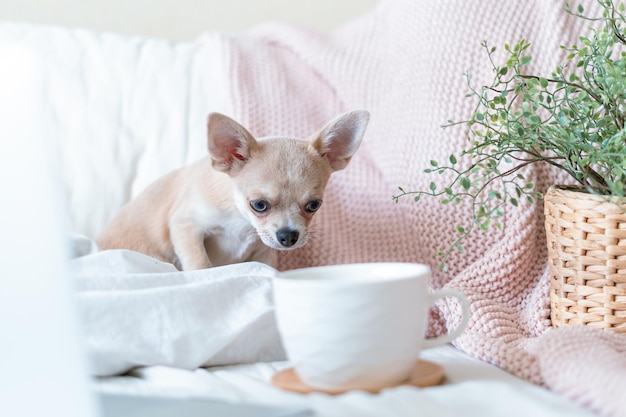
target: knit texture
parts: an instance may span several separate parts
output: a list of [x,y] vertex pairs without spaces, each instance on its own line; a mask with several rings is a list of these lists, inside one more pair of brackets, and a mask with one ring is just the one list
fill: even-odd
[[[542,202],[507,208],[502,231],[476,232],[466,244],[464,252],[450,257],[448,273],[436,269],[438,251],[446,248],[457,237],[456,225],[469,223],[469,204],[443,205],[436,199],[424,198],[417,204],[408,196],[395,205],[391,199],[401,185],[406,189],[426,189],[431,180],[443,184],[447,178],[424,173],[431,159],[446,161],[451,153],[458,154],[467,144],[465,127],[440,128],[445,121],[467,119],[475,103],[464,98],[468,88],[463,73],[470,69],[475,85],[491,82],[493,75],[486,52],[480,45],[482,39],[499,48],[495,59],[504,57],[502,45],[524,39],[533,43],[531,70],[549,74],[565,56],[559,45],[576,43],[579,34],[585,34],[589,23],[565,14],[561,0],[529,0],[508,3],[500,0],[468,1],[387,0],[369,14],[347,24],[327,36],[301,28],[269,23],[242,35],[223,37],[231,68],[234,116],[257,135],[281,135],[308,136],[341,111],[363,108],[371,111],[371,120],[363,144],[346,170],[334,174],[327,189],[323,205],[314,222],[311,241],[304,248],[280,254],[280,269],[354,262],[393,261],[421,262],[433,266],[433,288],[450,286],[464,291],[472,303],[470,326],[454,344],[474,356],[495,364],[529,381],[546,385],[606,415],[626,415],[626,408],[616,396],[603,402],[589,400],[591,380],[584,377],[589,372],[600,387],[616,380],[602,377],[592,368],[605,360],[602,356],[586,362],[577,356],[590,343],[605,343],[590,329],[552,332],[550,342],[542,343],[544,333],[550,328],[545,234]],[[431,318],[430,334],[439,334],[458,320],[459,306],[443,302]],[[567,182],[566,176],[537,165],[523,172],[543,192],[550,184]],[[561,344],[569,346],[571,356],[549,360],[544,349]],[[586,12],[595,16],[601,11],[594,0],[584,0]],[[624,336],[611,336],[611,350],[626,343]],[[575,368],[576,382],[563,383],[563,375],[571,375]],[[459,162],[467,167],[470,161],[463,159]]]

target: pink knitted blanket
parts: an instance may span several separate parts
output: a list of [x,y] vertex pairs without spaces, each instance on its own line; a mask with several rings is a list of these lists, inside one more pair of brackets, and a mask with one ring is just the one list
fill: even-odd
[[[463,252],[452,256],[447,274],[436,269],[438,251],[446,248],[456,236],[455,225],[468,222],[468,205],[441,205],[438,200],[425,198],[415,204],[410,197],[394,205],[392,198],[399,185],[407,189],[426,189],[434,177],[423,172],[431,159],[443,161],[466,146],[464,127],[443,130],[439,127],[449,119],[462,120],[470,113],[474,103],[464,98],[467,88],[463,73],[469,69],[477,85],[490,81],[492,74],[487,56],[480,44],[483,39],[496,48],[523,38],[531,41],[534,69],[548,74],[564,56],[558,45],[575,43],[579,35],[585,33],[588,23],[565,14],[562,0],[531,0],[508,2],[497,0],[472,1],[386,0],[369,14],[326,36],[298,28],[269,23],[242,36],[224,38],[234,79],[235,115],[257,135],[284,134],[307,136],[339,112],[359,108],[369,109],[372,115],[365,141],[348,168],[333,177],[323,207],[316,220],[313,241],[302,249],[282,255],[280,269],[322,264],[374,261],[411,261],[433,265],[435,287],[450,286],[463,290],[472,302],[471,325],[455,345],[478,358],[489,361],[525,379],[546,386],[605,415],[626,416],[626,403],[617,391],[626,385],[626,337],[585,328],[551,329],[549,317],[548,281],[542,201],[507,210],[502,232],[475,233]],[[439,313],[433,315],[430,332],[440,333],[459,316],[455,305],[442,305]],[[566,178],[543,167],[534,167],[525,173],[542,190]],[[585,8],[591,16],[600,12],[595,0],[584,0]]]

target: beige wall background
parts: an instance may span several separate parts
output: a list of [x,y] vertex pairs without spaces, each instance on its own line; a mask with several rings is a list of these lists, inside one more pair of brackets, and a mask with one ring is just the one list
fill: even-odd
[[182,0],[0,0],[0,20],[9,21],[22,21],[78,27],[155,37],[162,37],[174,40],[192,40],[202,32],[213,30],[232,32],[244,30],[264,21],[274,20],[291,22],[322,31],[330,31],[350,19],[365,13],[374,7],[379,0]]

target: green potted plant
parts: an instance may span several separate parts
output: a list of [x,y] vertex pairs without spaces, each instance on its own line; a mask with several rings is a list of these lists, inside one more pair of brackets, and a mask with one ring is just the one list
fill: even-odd
[[[494,62],[495,49],[483,43],[495,75],[491,84],[475,88],[468,73],[469,97],[477,101],[469,121],[448,121],[444,127],[461,124],[468,125],[469,146],[461,154],[451,155],[445,163],[432,160],[425,173],[447,173],[451,181],[442,185],[432,181],[427,190],[407,190],[400,188],[395,200],[411,195],[417,201],[424,196],[439,197],[444,205],[471,199],[471,224],[457,226],[458,236],[451,246],[440,252],[443,269],[452,252],[463,250],[463,241],[477,229],[502,228],[501,219],[507,205],[517,206],[524,198],[531,203],[545,197],[546,228],[551,279],[550,295],[553,325],[584,324],[626,332],[626,110],[626,20],[624,3],[615,4],[610,0],[597,0],[603,11],[602,17],[587,17],[582,6],[573,9],[566,3],[566,12],[591,22],[589,36],[581,36],[577,45],[561,47],[567,51],[566,59],[550,74],[527,74],[526,69],[531,61],[531,45],[524,40],[503,47],[509,56],[501,66]],[[568,174],[575,186],[552,186],[543,197],[524,177],[522,167],[544,162]],[[461,158],[471,158],[472,164],[465,165],[459,163]]]

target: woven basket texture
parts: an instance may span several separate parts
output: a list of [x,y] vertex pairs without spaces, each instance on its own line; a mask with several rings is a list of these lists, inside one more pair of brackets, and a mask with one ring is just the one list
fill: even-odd
[[603,197],[576,190],[572,188],[553,186],[547,192],[545,198],[545,218],[550,274],[551,323],[556,327],[575,324],[584,325],[626,333],[626,203],[619,206]]

